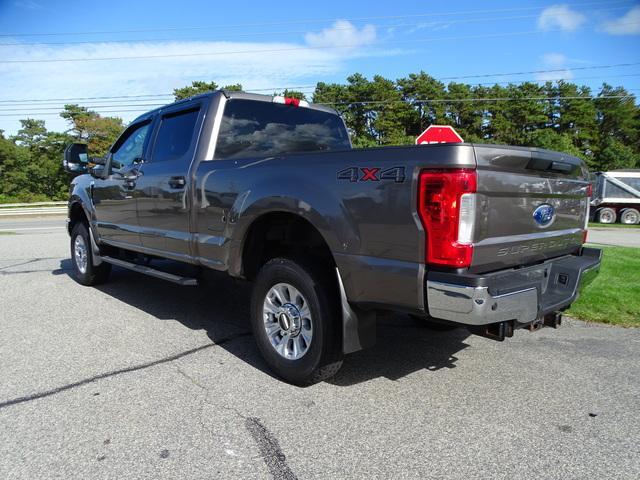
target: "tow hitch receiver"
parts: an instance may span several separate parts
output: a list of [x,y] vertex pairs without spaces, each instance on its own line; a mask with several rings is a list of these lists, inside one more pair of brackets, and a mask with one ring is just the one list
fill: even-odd
[[479,326],[468,327],[472,334],[498,341],[504,341],[505,338],[513,336],[514,325],[514,321],[505,321],[496,323]]
[[543,318],[543,322],[545,327],[550,327],[556,329],[560,326],[561,326],[562,320],[562,313],[556,312],[545,315]]
[[514,326],[515,321],[506,321],[478,326],[472,326],[468,327],[471,333],[487,338],[498,341],[502,341],[513,336],[514,328],[525,328],[532,332],[537,331],[544,327],[550,327],[556,329],[562,324],[562,313],[555,312],[543,316],[528,324],[521,324],[517,327]]

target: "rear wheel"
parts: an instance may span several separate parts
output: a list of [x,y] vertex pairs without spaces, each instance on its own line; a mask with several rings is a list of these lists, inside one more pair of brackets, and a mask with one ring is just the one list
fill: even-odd
[[605,207],[599,210],[598,213],[598,219],[599,223],[608,224],[612,224],[616,222],[617,216],[615,209]]
[[107,281],[111,270],[111,265],[103,262],[99,265],[94,265],[91,249],[91,241],[87,227],[84,223],[80,222],[74,226],[71,236],[71,256],[74,275],[78,282],[88,286],[101,284]]
[[253,333],[260,351],[266,362],[275,373],[287,381],[299,385],[307,385],[320,382],[336,374],[342,364],[342,358],[337,327],[339,318],[339,311],[329,282],[325,282],[314,270],[284,258],[276,258],[266,263],[258,273],[253,290],[251,306],[251,321]]
[[633,208],[627,208],[622,211],[620,218],[620,223],[628,225],[634,225],[640,223],[640,212]]

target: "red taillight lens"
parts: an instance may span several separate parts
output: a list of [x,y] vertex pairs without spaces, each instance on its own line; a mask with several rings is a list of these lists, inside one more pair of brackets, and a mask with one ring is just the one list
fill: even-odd
[[590,198],[592,197],[592,193],[593,189],[592,184],[589,184],[587,187],[586,192],[586,196]]
[[476,192],[477,184],[475,171],[467,169],[457,169],[453,170],[426,170],[421,172],[419,177],[418,212],[426,233],[426,263],[456,267],[467,267],[471,265],[473,247],[471,243],[460,243],[458,239],[460,220],[461,195]]

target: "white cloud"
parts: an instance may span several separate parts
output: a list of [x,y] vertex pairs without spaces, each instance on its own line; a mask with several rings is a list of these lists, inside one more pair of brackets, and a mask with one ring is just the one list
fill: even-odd
[[[331,40],[334,45],[363,45],[375,37],[367,27],[361,30],[348,28],[335,37],[326,30],[304,43],[218,42],[177,41],[171,42],[97,43],[74,45],[15,45],[0,59],[0,100],[139,95],[171,93],[174,88],[185,86],[196,80],[216,81],[220,85],[240,83],[248,90],[305,85],[313,85],[317,82],[345,72],[350,59],[371,56],[379,57],[399,53],[380,49],[348,48],[310,48]],[[39,107],[31,105],[1,105],[0,128],[13,135],[19,127],[18,119],[27,117],[30,112],[52,108],[51,112],[58,112],[65,101]],[[75,62],[30,63],[1,63],[2,59],[41,60],[167,55],[212,53],[216,55],[163,57],[164,58]],[[137,112],[126,112],[134,101],[125,99],[94,110],[124,110],[105,114],[119,116],[128,121],[154,106],[141,106]],[[68,127],[64,120],[55,115],[30,115],[31,118],[45,118],[48,129],[63,130]],[[6,116],[8,107],[24,109],[24,116]],[[103,102],[89,100],[77,102],[88,106],[97,105]],[[170,96],[159,102],[172,101]],[[152,100],[144,103],[154,103],[160,100]],[[8,44],[16,40],[6,39]]]
[[373,43],[376,39],[376,28],[372,25],[366,25],[360,30],[347,20],[337,20],[332,27],[325,29],[318,33],[306,33],[305,38],[308,45],[314,47],[328,47],[340,45],[345,46],[359,47]]
[[602,29],[606,32],[613,35],[636,35],[640,34],[640,5],[633,8],[623,16],[615,20],[604,22]]
[[541,59],[542,69],[545,70],[555,70],[552,72],[536,73],[536,79],[542,82],[546,81],[569,80],[573,78],[572,71],[566,69],[567,58],[564,54],[552,52],[542,55]]
[[566,5],[552,5],[552,6],[545,8],[538,19],[538,28],[545,30],[559,29],[565,31],[574,31],[580,27],[586,20],[585,16],[577,11],[573,10]]

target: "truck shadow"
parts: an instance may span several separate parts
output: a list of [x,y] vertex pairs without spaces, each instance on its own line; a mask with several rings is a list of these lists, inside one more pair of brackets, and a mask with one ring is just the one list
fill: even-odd
[[[251,284],[214,271],[207,271],[200,279],[200,285],[196,287],[181,287],[165,281],[143,276],[126,270],[114,267],[109,283],[94,288],[105,294],[162,321],[177,321],[189,329],[205,331],[212,342],[258,370],[275,378],[261,357],[250,333],[249,311]],[[342,369],[329,383],[338,386],[348,386],[381,377],[396,380],[421,370],[433,371],[455,368],[457,360],[455,354],[468,347],[464,340],[470,335],[464,328],[446,332],[435,332],[416,325],[409,316],[401,314],[380,314],[377,324],[377,344],[372,348],[346,356]],[[71,274],[71,260],[63,260],[59,269],[54,274]]]

